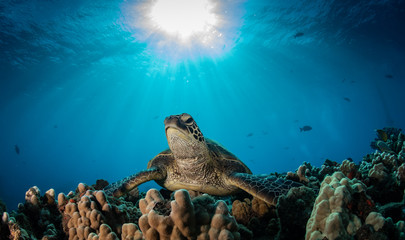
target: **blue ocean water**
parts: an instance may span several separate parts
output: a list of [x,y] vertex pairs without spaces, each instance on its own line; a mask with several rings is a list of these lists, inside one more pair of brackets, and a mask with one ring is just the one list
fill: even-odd
[[[221,40],[217,39],[208,47],[193,42],[186,44],[166,39],[145,24],[148,1],[88,0],[61,1],[57,0],[42,1],[4,0],[0,3],[0,198],[13,210],[24,198],[24,192],[36,184],[43,192],[50,188],[66,193],[75,189],[79,182],[93,184],[98,178],[113,182],[145,168],[149,160],[167,147],[163,122],[166,116],[187,112],[193,116],[205,136],[221,143],[249,166],[254,174],[294,171],[304,160],[319,167],[327,158],[338,162],[350,157],[357,163],[368,153],[373,152],[369,143],[376,137],[375,130],[386,126],[405,127],[405,77],[405,1],[373,0],[346,1],[336,0],[287,1],[283,0],[217,1],[217,14],[222,15]],[[302,126],[311,126],[313,130],[300,132]],[[156,185],[149,183],[140,188],[145,189]]]

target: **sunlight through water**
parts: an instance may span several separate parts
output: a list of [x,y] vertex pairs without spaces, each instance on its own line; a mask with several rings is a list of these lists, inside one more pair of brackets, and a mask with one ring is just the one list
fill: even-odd
[[122,8],[123,10],[126,27],[131,33],[137,42],[146,44],[148,52],[161,59],[173,61],[210,57],[213,58],[222,56],[231,50],[237,40],[242,21],[242,2],[233,2],[232,4],[226,1],[204,0],[153,0],[155,1],[135,2],[125,3]]
[[207,0],[174,0],[170,1],[166,0],[158,0],[152,8],[151,15],[152,20],[157,24],[156,28],[167,32],[172,35],[178,36],[181,40],[186,41],[193,34],[211,34],[217,23],[217,16],[212,12],[214,5]]

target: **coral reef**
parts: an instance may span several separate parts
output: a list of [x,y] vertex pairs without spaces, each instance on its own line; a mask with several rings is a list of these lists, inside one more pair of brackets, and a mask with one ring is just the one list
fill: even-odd
[[403,143],[405,139],[405,135],[401,132],[402,130],[397,128],[387,127],[386,127],[382,129],[376,130],[377,136],[371,143],[370,145],[373,149],[382,151],[383,152],[393,153],[402,155],[403,158],[404,156],[404,152],[405,152]]
[[39,188],[34,186],[27,190],[24,203],[20,203],[17,210],[9,212],[0,200],[0,239],[40,239],[44,240],[61,239],[137,240],[142,239],[152,240],[157,239],[284,239],[328,240],[341,239],[363,240],[370,239],[405,240],[405,201],[404,197],[405,183],[405,136],[400,129],[384,128],[377,131],[377,137],[371,144],[375,152],[365,155],[360,163],[356,163],[349,158],[340,163],[327,159],[319,168],[306,162],[299,166],[296,171],[285,174],[271,173],[275,176],[301,182],[304,186],[290,189],[288,193],[279,197],[276,206],[272,206],[246,193],[222,198],[187,190],[170,191],[153,189],[141,194],[136,188],[125,196],[119,198],[108,196],[102,190],[108,183],[102,179],[92,186],[80,183],[74,192],[56,194],[52,188],[42,194]]
[[404,183],[401,177],[403,170],[402,164],[404,163],[404,158],[399,154],[395,154],[384,152],[374,152],[376,153],[365,155],[359,169],[361,173],[360,179],[366,184],[368,188],[367,192],[377,203],[384,204],[391,202],[397,202],[402,200],[404,187]]
[[260,236],[266,235],[268,236],[275,235],[279,229],[279,225],[276,213],[275,208],[269,205],[265,202],[256,198],[251,199],[247,198],[243,200],[237,200],[233,201],[232,206],[232,214],[235,218],[238,223],[242,224],[248,228],[253,234],[255,240]]
[[[58,200],[55,199],[55,191],[51,189],[41,196],[39,188],[35,186],[31,188],[26,192],[24,204],[19,204],[17,212],[11,212],[10,216],[6,211],[4,214],[0,236],[7,236],[14,239],[118,239],[117,236],[121,235],[124,224],[134,222],[139,218],[141,214],[138,208],[134,207],[132,202],[122,202],[110,197],[111,203],[103,191],[98,191],[80,182],[75,193],[71,192],[67,195],[60,193],[57,198]],[[126,236],[135,236],[132,230],[126,230]]]
[[[140,228],[144,234],[146,239],[181,239],[185,238],[190,239],[241,239],[241,234],[239,231],[239,226],[233,217],[229,213],[228,208],[224,201],[220,201],[214,202],[212,198],[207,195],[202,195],[191,200],[189,193],[185,190],[179,190],[174,193],[174,200],[169,203],[160,194],[156,189],[152,189],[147,192],[145,199],[141,199],[139,205],[143,214],[139,221]],[[241,233],[246,235],[246,232]]]
[[279,219],[279,230],[277,234],[277,239],[282,240],[294,239],[298,239],[302,238],[305,234],[306,230],[305,226],[311,214],[312,209],[315,199],[316,195],[313,189],[302,186],[304,187],[294,188],[290,189],[287,195],[280,197],[277,204],[277,215]]
[[358,166],[352,161],[348,159],[345,159],[342,163],[340,167],[340,171],[348,178],[351,179],[355,178],[358,172]]
[[[352,180],[345,177],[343,173],[339,172],[335,172],[332,176],[327,176],[322,183],[318,197],[316,199],[310,218],[307,223],[306,240],[311,240],[327,238],[328,239],[337,239],[337,237],[341,237],[343,239],[348,239],[355,235],[356,231],[362,226],[361,219],[368,215],[374,205],[369,197],[365,195],[366,187],[365,185],[356,179]],[[370,206],[370,208],[366,208],[361,211],[354,209],[354,203],[358,206]],[[355,201],[356,196],[366,196],[362,198],[366,204]]]

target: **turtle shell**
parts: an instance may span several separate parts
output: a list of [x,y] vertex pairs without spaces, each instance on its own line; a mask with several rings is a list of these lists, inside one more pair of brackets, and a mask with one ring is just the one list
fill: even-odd
[[223,172],[228,174],[237,172],[240,173],[245,173],[252,174],[251,170],[240,160],[233,154],[220,144],[217,142],[210,139],[206,139],[206,142],[211,155],[211,159],[212,159],[214,164]]

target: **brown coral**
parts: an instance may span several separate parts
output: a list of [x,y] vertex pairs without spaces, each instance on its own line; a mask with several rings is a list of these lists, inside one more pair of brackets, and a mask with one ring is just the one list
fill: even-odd
[[232,214],[238,222],[243,224],[247,226],[249,222],[253,216],[253,213],[251,205],[251,200],[247,198],[243,200],[245,201],[236,200],[233,202],[232,207]]
[[[211,223],[211,227],[208,232],[208,236],[212,239],[226,240],[229,239],[240,239],[239,228],[234,218],[229,215],[228,208],[224,201],[218,201],[217,204],[214,216],[212,218]],[[207,239],[207,234],[204,232],[199,235],[198,239]]]
[[342,163],[340,167],[340,171],[347,177],[350,179],[353,179],[356,175],[357,171],[357,167],[355,163],[347,159],[345,159]]
[[399,184],[403,184],[405,181],[405,163],[404,163],[400,166],[399,166],[395,174],[396,176],[397,181],[398,179]]
[[288,193],[280,197],[277,204],[277,209],[276,209],[279,222],[279,230],[277,236],[277,240],[299,239],[304,236],[306,231],[305,226],[311,214],[312,208],[314,202],[316,197],[316,193],[310,188],[302,186],[302,187],[290,189]]
[[[107,224],[102,224],[100,227],[100,231],[98,235],[95,233],[91,233],[89,234],[87,239],[90,240],[119,240],[119,238],[117,236]],[[81,238],[80,238],[78,239],[83,239]]]
[[[143,214],[139,221],[139,225],[146,239],[179,239],[186,238],[209,239],[240,239],[239,227],[234,217],[229,214],[228,208],[224,201],[219,201],[213,205],[212,202],[201,200],[207,196],[203,195],[192,200],[186,190],[179,190],[174,193],[174,199],[170,205],[171,209],[169,215],[163,215],[155,210],[156,206],[167,206],[163,198],[157,190],[153,189],[148,191],[145,198],[140,201],[140,207]],[[204,211],[198,204],[209,204],[204,207]]]
[[139,240],[143,239],[143,235],[138,228],[136,224],[132,223],[127,223],[122,225],[122,240]]
[[369,172],[369,177],[372,178],[376,179],[380,181],[387,177],[387,171],[388,171],[385,167],[383,163],[377,163],[379,164],[375,164]]
[[255,214],[260,218],[263,217],[269,213],[270,213],[271,206],[267,203],[257,198],[253,198],[252,201],[252,209]]
[[330,239],[337,239],[338,236],[342,239],[348,239],[352,237],[361,226],[361,218],[352,212],[349,206],[354,195],[365,192],[366,186],[357,180],[358,179],[351,180],[347,178],[340,172],[336,172],[331,176],[327,176],[322,183],[319,194],[315,201],[311,216],[307,223],[306,234],[306,240],[311,240],[327,238]]

